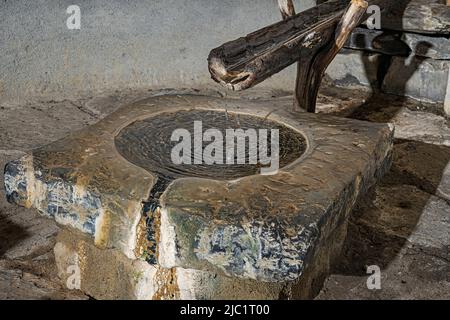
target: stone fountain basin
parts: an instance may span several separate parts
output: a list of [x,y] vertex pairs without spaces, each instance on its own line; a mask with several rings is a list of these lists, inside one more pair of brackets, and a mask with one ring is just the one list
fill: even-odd
[[[345,229],[348,216],[360,195],[373,185],[390,167],[394,129],[388,124],[377,124],[313,114],[295,113],[268,101],[247,101],[196,96],[160,96],[146,99],[121,108],[96,124],[36,150],[17,160],[8,163],[5,169],[5,184],[8,200],[26,207],[33,207],[62,225],[77,229],[92,238],[98,248],[116,248],[131,259],[142,259],[164,268],[178,267],[219,272],[228,276],[270,282],[290,281],[299,278],[308,266],[330,262],[323,255],[336,246],[335,231]],[[152,203],[149,198],[166,170],[171,171],[166,160],[151,155],[161,146],[159,139],[164,126],[153,131],[156,118],[190,112],[229,113],[271,122],[287,129],[289,136],[303,146],[294,152],[285,152],[280,170],[274,175],[261,175],[251,167],[230,175],[216,173],[212,175],[204,168],[200,172],[184,169],[160,189],[157,203]],[[140,151],[147,146],[150,151],[145,156]]]

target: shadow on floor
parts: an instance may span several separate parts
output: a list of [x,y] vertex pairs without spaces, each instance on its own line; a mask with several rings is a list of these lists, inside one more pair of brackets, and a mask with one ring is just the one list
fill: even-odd
[[367,266],[377,265],[384,270],[397,256],[414,230],[431,196],[435,194],[441,180],[442,173],[450,160],[450,148],[416,141],[404,140],[395,141],[393,165],[390,172],[385,175],[381,182],[362,198],[350,216],[348,232],[341,259],[336,265],[335,273],[346,275],[366,275]]
[[[10,248],[12,248],[22,240],[30,236],[30,234],[21,226],[17,224],[10,220],[4,212],[0,208],[0,260],[4,255]],[[0,196],[4,196],[2,193]]]
[[[7,211],[10,206],[6,200],[6,196],[4,190],[3,170],[0,173],[0,259],[4,257],[5,253],[10,249],[14,247],[21,241],[29,237],[30,235],[24,227],[18,224],[11,220],[10,215]],[[11,157],[1,158],[0,160],[0,168],[3,169],[6,163]]]

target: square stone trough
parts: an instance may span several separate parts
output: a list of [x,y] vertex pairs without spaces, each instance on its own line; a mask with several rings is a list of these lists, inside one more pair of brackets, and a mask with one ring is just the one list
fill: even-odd
[[[55,247],[55,255],[60,277],[96,298],[105,299],[247,299],[312,298],[320,289],[343,245],[349,215],[357,200],[390,168],[393,143],[393,127],[386,124],[377,124],[321,115],[294,112],[269,101],[248,101],[185,95],[152,97],[121,108],[97,123],[8,163],[5,168],[5,184],[8,201],[27,207],[32,207],[63,226]],[[203,122],[203,130],[217,128],[225,132],[225,128],[277,128],[279,132],[279,170],[273,174],[260,174],[264,166],[259,163],[234,165],[174,164],[170,155],[176,142],[170,140],[175,129],[192,130],[195,120]]]

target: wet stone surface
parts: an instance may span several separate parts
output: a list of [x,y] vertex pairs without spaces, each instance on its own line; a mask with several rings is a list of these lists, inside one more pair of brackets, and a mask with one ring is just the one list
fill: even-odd
[[[304,152],[306,148],[306,140],[300,133],[279,123],[269,120],[244,114],[203,110],[192,110],[173,113],[162,113],[144,120],[137,121],[123,129],[115,139],[115,145],[118,151],[130,162],[169,180],[182,177],[197,177],[224,180],[232,180],[245,176],[259,174],[261,169],[260,154],[270,158],[272,141],[271,130],[278,130],[276,145],[279,145],[279,167],[282,168],[299,158]],[[184,130],[188,138],[187,146],[190,152],[186,159],[190,164],[175,164],[171,156],[173,148],[184,140],[184,136],[175,136],[176,141],[170,137],[177,130]],[[226,133],[230,130],[243,130],[244,143],[236,139],[234,133]],[[214,132],[208,139],[206,135],[210,129],[221,132],[216,137]],[[254,159],[257,163],[249,163],[249,156],[252,151],[255,155]],[[218,161],[210,164],[205,163],[205,157]],[[232,158],[228,158],[228,149],[232,150]],[[241,160],[245,164],[239,164],[238,155],[242,155]],[[242,153],[237,147],[237,143],[244,148]],[[194,128],[194,122],[202,122]],[[200,147],[197,152],[196,139]],[[252,135],[252,142],[246,134]],[[227,139],[231,138],[233,142],[229,143]]]

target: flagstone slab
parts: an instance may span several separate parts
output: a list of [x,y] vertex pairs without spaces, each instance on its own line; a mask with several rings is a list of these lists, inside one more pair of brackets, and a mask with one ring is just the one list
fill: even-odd
[[[93,239],[99,249],[116,249],[130,259],[141,259],[152,265],[168,269],[175,267],[215,272],[229,276],[266,282],[280,282],[298,279],[308,266],[328,259],[319,259],[330,245],[330,235],[344,225],[358,197],[370,187],[390,168],[392,149],[393,127],[386,124],[377,124],[320,115],[293,112],[268,101],[243,101],[187,95],[153,97],[122,107],[96,124],[29,153],[20,159],[8,163],[5,169],[5,184],[8,200],[26,207],[33,207],[62,225],[77,229]],[[228,176],[226,167],[219,170],[211,165],[212,176],[205,167],[201,176],[197,171],[184,170],[182,175],[166,175],[168,167],[166,162],[152,162],[141,154],[151,147],[158,152],[171,152],[163,132],[171,132],[148,124],[158,117],[177,121],[177,115],[201,112],[190,120],[202,120],[204,113],[213,112],[233,121],[230,125],[239,127],[240,119],[247,119],[270,126],[279,126],[281,132],[286,132],[280,144],[280,168],[275,175],[261,175],[254,167],[236,176]]]

